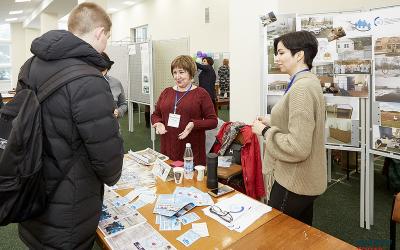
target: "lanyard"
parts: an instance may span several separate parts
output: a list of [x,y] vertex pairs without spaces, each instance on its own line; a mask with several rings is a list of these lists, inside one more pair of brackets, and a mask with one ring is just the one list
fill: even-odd
[[192,86],[192,83],[190,86],[182,96],[178,99],[178,91],[176,90],[175,102],[174,107],[174,115],[176,112],[177,105],[182,98],[191,90]]
[[299,71],[296,73],[294,75],[291,79],[286,90],[285,89],[285,94],[288,92],[292,85],[297,75],[302,72],[309,71],[309,69],[304,69],[300,71]]

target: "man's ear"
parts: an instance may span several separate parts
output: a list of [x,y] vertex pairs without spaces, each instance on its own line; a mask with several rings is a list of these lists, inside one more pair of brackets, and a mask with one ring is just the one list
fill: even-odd
[[104,27],[97,27],[94,32],[96,39],[99,40],[101,36],[104,31]]

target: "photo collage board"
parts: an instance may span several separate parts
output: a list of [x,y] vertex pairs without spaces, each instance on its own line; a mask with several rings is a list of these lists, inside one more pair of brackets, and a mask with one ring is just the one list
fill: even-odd
[[294,14],[276,15],[277,21],[266,26],[266,43],[268,63],[266,82],[267,88],[266,98],[267,114],[270,114],[273,107],[285,93],[289,80],[289,75],[280,73],[274,54],[273,39],[288,32],[303,30],[311,31],[316,37],[319,44],[318,53],[314,59],[312,71],[320,80],[326,103],[326,144],[360,147],[360,99],[369,98],[371,102],[376,102],[379,108],[378,112],[380,117],[379,121],[372,125],[373,149],[400,153],[400,19],[396,13],[400,12],[400,7],[391,7],[389,8],[363,12],[308,15],[301,16]]

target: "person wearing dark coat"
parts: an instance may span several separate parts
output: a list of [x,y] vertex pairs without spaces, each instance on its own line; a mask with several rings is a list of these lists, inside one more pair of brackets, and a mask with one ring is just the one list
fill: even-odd
[[[19,224],[19,236],[29,249],[91,249],[94,242],[102,206],[104,191],[104,184],[113,185],[119,180],[121,174],[123,159],[123,143],[119,133],[118,123],[113,113],[113,98],[107,81],[103,78],[95,76],[86,76],[70,82],[57,90],[41,104],[44,136],[43,141],[43,165],[44,177],[48,191],[56,187],[54,195],[48,202],[46,210],[40,215]],[[68,22],[69,31],[55,30],[47,32],[32,42],[31,51],[35,57],[30,68],[28,85],[33,88],[37,88],[44,82],[57,72],[71,65],[86,64],[100,70],[104,68],[107,63],[100,54],[105,49],[111,26],[111,20],[104,10],[96,4],[90,3],[82,3],[71,12]],[[78,153],[79,157],[65,176],[61,172],[73,158],[74,153]]]
[[216,78],[216,74],[212,66],[214,63],[213,59],[210,57],[204,57],[202,60],[202,64],[196,62],[197,68],[201,70],[200,74],[199,75],[199,86],[203,88],[207,91],[210,96],[215,108],[216,100],[215,86]]

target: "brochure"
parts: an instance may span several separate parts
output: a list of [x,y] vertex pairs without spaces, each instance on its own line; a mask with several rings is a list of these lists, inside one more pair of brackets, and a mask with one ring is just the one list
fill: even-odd
[[184,197],[176,197],[175,195],[171,194],[160,194],[158,198],[154,208],[153,213],[158,214],[169,217],[174,216],[178,217],[183,215],[195,207],[195,205],[191,200]]
[[148,249],[176,250],[176,248],[169,242],[148,223],[144,223],[128,229],[124,231],[124,233],[111,236],[105,238],[105,239],[112,250],[124,250],[141,249],[139,250]]
[[140,213],[136,211],[135,213],[131,214],[127,217],[117,220],[115,220],[112,218],[108,220],[105,220],[99,223],[98,228],[102,231],[105,236],[107,236],[115,234],[120,233],[128,228],[144,223],[146,220]]
[[165,181],[169,181],[174,180],[173,171],[172,167],[163,161],[157,159],[153,167],[152,172],[154,175],[158,177],[165,182]]

